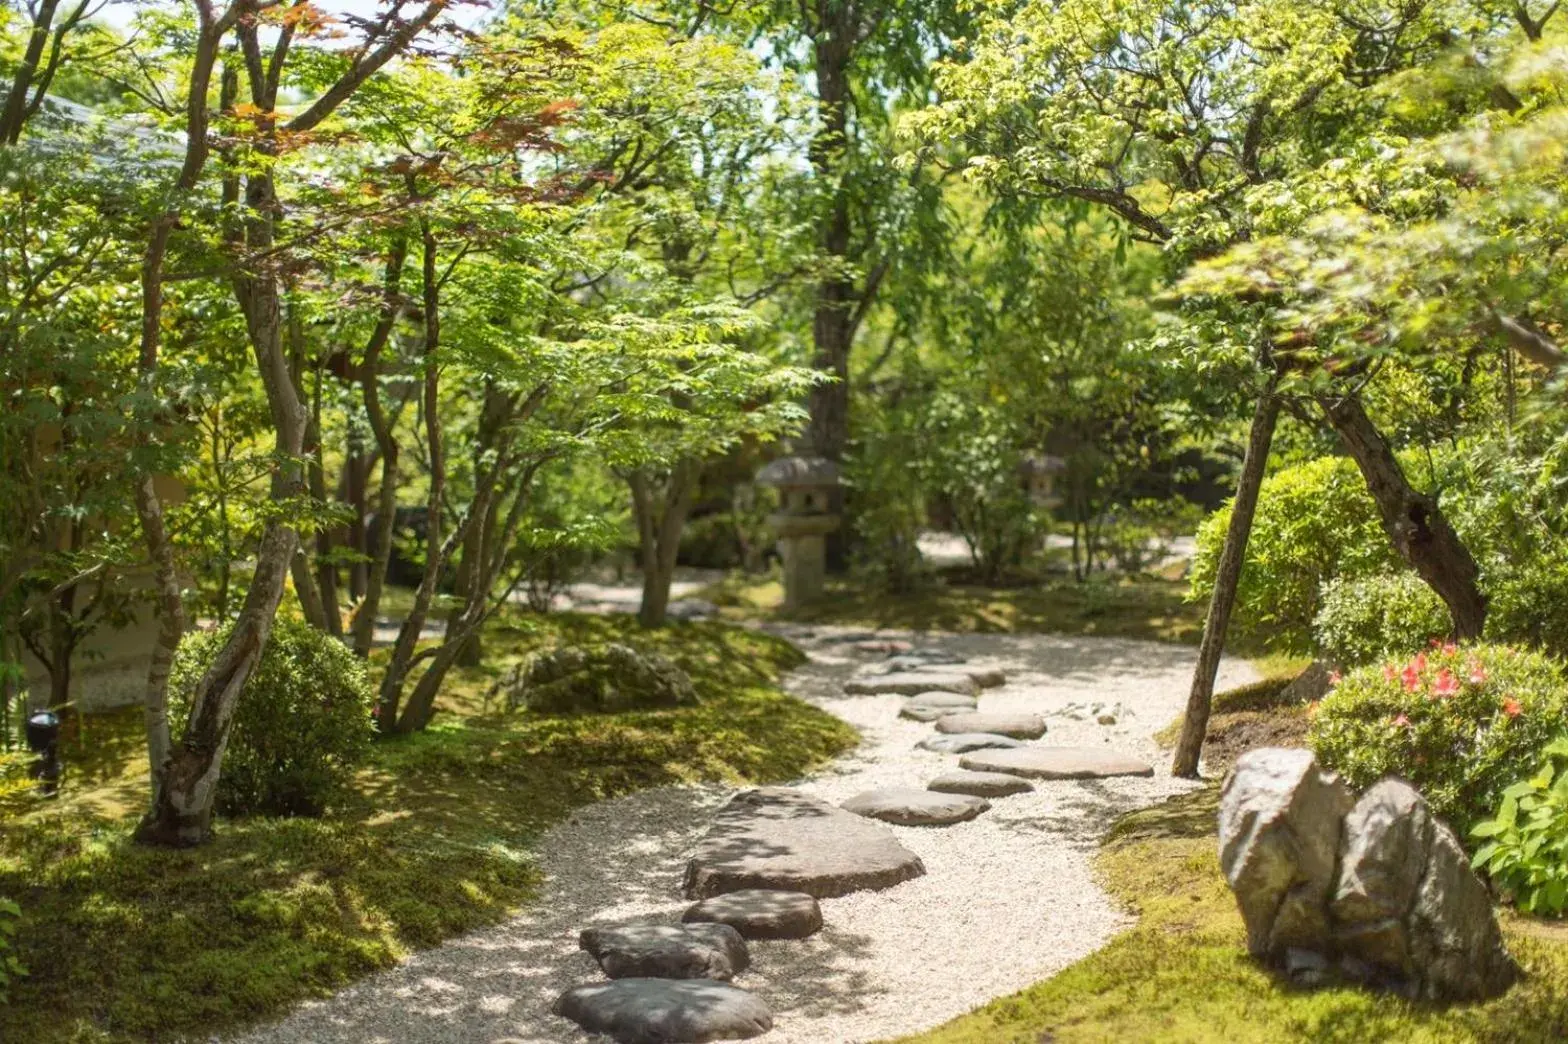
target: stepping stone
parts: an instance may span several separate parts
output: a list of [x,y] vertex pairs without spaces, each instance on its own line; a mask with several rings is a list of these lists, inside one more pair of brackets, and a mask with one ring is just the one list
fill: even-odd
[[621,1044],[701,1044],[708,1041],[750,1039],[772,1029],[772,1015],[766,1004],[752,994],[731,985],[709,981],[629,978],[574,987],[561,995],[553,1005],[553,1012],[578,1024],[589,1033],[606,1034]]
[[948,773],[938,777],[928,784],[928,789],[935,792],[983,797],[999,797],[1032,791],[1034,786],[1019,776],[1002,773],[960,770]]
[[807,937],[821,929],[824,920],[816,898],[804,893],[751,889],[705,899],[689,908],[682,917],[684,923],[718,923],[734,928],[744,939],[799,939]]
[[965,753],[976,750],[987,749],[1019,748],[1025,745],[1020,741],[1010,737],[989,733],[961,733],[952,735],[942,734],[929,737],[916,744],[917,748],[942,753]]
[[966,674],[931,671],[911,671],[851,679],[844,686],[844,692],[854,695],[896,694],[913,695],[935,690],[974,695],[977,689],[975,682]]
[[993,733],[1020,739],[1035,739],[1045,734],[1047,727],[1045,720],[1038,715],[1022,713],[999,713],[963,712],[949,715],[936,721],[936,728],[939,732],[948,734],[971,733]]
[[911,648],[910,643],[899,640],[874,640],[861,641],[854,643],[855,650],[864,653],[878,653],[893,655],[907,653]]
[[846,633],[821,635],[818,640],[823,644],[852,644],[864,641],[875,640],[879,637],[873,631],[851,631]]
[[633,978],[708,979],[727,981],[749,966],[749,954],[744,940],[736,928],[723,924],[697,924],[676,926],[653,924],[640,924],[631,926],[585,929],[580,936],[580,947],[596,959],[607,976],[612,979]]
[[964,657],[938,649],[915,649],[906,653],[890,657],[883,665],[888,672],[924,669],[965,663]]
[[978,771],[1009,773],[1030,778],[1053,779],[1084,779],[1120,776],[1153,776],[1153,770],[1151,766],[1136,759],[1110,751],[1087,748],[1047,747],[1028,747],[1014,750],[985,750],[965,755],[960,762],[961,768]]
[[928,692],[909,697],[902,705],[899,713],[901,717],[925,722],[932,721],[957,712],[974,710],[977,705],[976,698],[965,694],[946,692]]
[[859,815],[905,826],[946,826],[972,819],[991,808],[989,802],[977,797],[966,795],[948,795],[906,788],[890,788],[866,791],[843,802],[841,808]]
[[925,873],[922,861],[882,825],[795,790],[775,787],[752,790],[738,794],[717,813],[708,834],[698,845],[685,870],[684,892],[688,898],[700,899],[750,889],[762,889],[803,892],[821,900],[861,890],[889,888]]
[[999,669],[981,669],[968,672],[972,680],[982,689],[1001,687],[1006,683],[1006,673]]

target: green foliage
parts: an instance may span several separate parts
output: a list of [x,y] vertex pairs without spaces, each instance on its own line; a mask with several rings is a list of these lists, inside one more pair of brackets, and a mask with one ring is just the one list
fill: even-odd
[[919,586],[925,572],[917,540],[926,520],[926,488],[918,461],[919,448],[923,445],[918,405],[910,401],[879,403],[875,398],[857,402],[858,416],[855,439],[843,469],[849,517],[855,528],[854,552],[858,569],[873,584],[891,594],[907,594]]
[[1444,645],[1405,659],[1359,668],[1344,676],[1315,709],[1309,735],[1310,745],[1324,765],[1342,774],[1354,788],[1365,788],[1386,775],[1399,775],[1421,790],[1437,813],[1463,831],[1497,805],[1504,789],[1517,778],[1519,767],[1536,763],[1550,741],[1562,731],[1568,708],[1568,682],[1559,663],[1542,655],[1502,646],[1481,644],[1459,647]]
[[[355,772],[367,759],[372,739],[373,696],[365,666],[344,644],[305,624],[280,617],[240,698],[218,787],[217,810],[226,815],[317,815],[343,796]],[[227,628],[212,632],[189,634],[182,643],[170,676],[171,714],[176,722],[189,715],[191,692],[227,639]]]
[[1429,639],[1445,637],[1451,630],[1451,618],[1445,605],[1419,576],[1410,572],[1376,574],[1368,577],[1330,579],[1322,589],[1320,607],[1313,622],[1313,641],[1323,659],[1343,667],[1361,666],[1386,657],[1412,653],[1428,644]]
[[0,894],[0,1006],[9,1002],[9,987],[18,979],[27,974],[27,969],[16,956],[14,938],[17,933],[21,915],[21,906]]
[[[1375,506],[1354,463],[1345,457],[1325,457],[1283,470],[1267,478],[1262,486],[1236,600],[1235,625],[1244,635],[1263,636],[1283,651],[1309,651],[1313,621],[1321,606],[1323,584],[1337,576],[1361,576],[1385,570],[1394,565],[1394,554],[1378,522]],[[1210,594],[1230,515],[1228,506],[1210,516],[1199,529],[1191,579],[1193,598],[1205,601]]]
[[1481,842],[1472,859],[1472,866],[1487,873],[1499,889],[1511,896],[1520,909],[1542,916],[1559,916],[1568,906],[1568,772],[1560,773],[1557,759],[1568,758],[1568,739],[1560,737],[1544,748],[1545,760],[1537,772],[1505,789],[1495,815],[1476,824],[1470,831],[1471,838]]

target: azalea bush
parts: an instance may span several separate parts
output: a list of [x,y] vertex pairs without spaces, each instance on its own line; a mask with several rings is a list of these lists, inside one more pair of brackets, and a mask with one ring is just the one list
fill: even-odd
[[1558,759],[1568,759],[1568,738],[1558,737],[1543,752],[1546,760],[1535,773],[1505,789],[1495,815],[1471,829],[1471,837],[1482,842],[1473,857],[1472,866],[1487,873],[1502,892],[1511,897],[1519,908],[1538,915],[1559,916],[1568,905],[1568,771],[1559,771]]
[[1320,760],[1359,790],[1388,775],[1401,776],[1422,791],[1437,813],[1463,830],[1493,810],[1522,767],[1536,764],[1549,743],[1568,726],[1568,682],[1556,660],[1505,646],[1440,644],[1411,657],[1360,668],[1339,679],[1313,711],[1308,741]]

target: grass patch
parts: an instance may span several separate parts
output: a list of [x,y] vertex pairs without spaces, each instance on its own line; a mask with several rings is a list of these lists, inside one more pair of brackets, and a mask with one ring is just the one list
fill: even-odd
[[955,582],[935,582],[907,595],[893,596],[850,580],[831,580],[820,602],[787,614],[782,609],[783,590],[776,577],[735,574],[696,595],[714,602],[729,619],[770,618],[861,627],[977,633],[1062,633],[1194,643],[1200,638],[1206,606],[1188,601],[1186,582],[1155,577],[1096,577],[1082,583],[1056,578],[1018,587],[991,587]]
[[[665,783],[788,781],[856,743],[852,728],[782,692],[774,684],[780,673],[801,661],[798,650],[771,636],[713,623],[680,624],[649,634],[626,618],[508,613],[486,634],[485,666],[455,671],[440,700],[441,713],[427,733],[380,743],[349,804],[322,819],[248,819],[222,822],[213,844],[183,852],[144,849],[128,842],[130,819],[145,805],[144,756],[134,712],[78,721],[66,749],[71,792],[44,810],[0,821],[0,893],[20,901],[24,912],[18,955],[31,970],[0,1009],[0,1040],[47,1044],[182,1040],[254,1020],[393,963],[409,951],[500,919],[533,899],[540,883],[527,849],[540,832],[585,803]],[[528,652],[555,644],[616,639],[664,651],[690,672],[703,702],[691,707],[610,715],[546,716],[504,713],[483,699],[495,677]]]
[[1214,825],[1217,788],[1209,787],[1122,818],[1098,858],[1099,876],[1110,893],[1140,917],[1138,923],[1099,951],[1045,981],[924,1034],[903,1039],[905,1044],[1097,1044],[1113,1041],[1158,1041],[1162,1044],[1312,1044],[1388,1042],[1403,1044],[1531,1044],[1568,1039],[1568,940],[1560,925],[1508,915],[1502,921],[1509,947],[1526,971],[1526,978],[1505,996],[1482,1005],[1428,1006],[1349,987],[1307,991],[1287,987],[1246,955],[1243,924],[1219,870]]

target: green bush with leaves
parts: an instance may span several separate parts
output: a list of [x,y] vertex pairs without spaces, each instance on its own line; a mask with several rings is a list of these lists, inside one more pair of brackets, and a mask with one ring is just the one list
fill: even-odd
[[1482,842],[1471,861],[1474,868],[1485,872],[1502,892],[1511,895],[1518,908],[1540,916],[1559,916],[1568,905],[1568,771],[1560,772],[1554,760],[1568,758],[1568,737],[1558,737],[1543,750],[1546,759],[1537,772],[1505,789],[1495,815],[1474,825],[1469,836]]
[[1444,645],[1379,665],[1359,668],[1340,679],[1313,711],[1308,740],[1321,762],[1361,789],[1388,775],[1400,776],[1422,791],[1437,813],[1462,831],[1495,808],[1505,788],[1516,779],[1520,766],[1536,764],[1548,744],[1568,726],[1568,680],[1557,662],[1545,656],[1498,645],[1479,644],[1466,646]]
[[13,941],[21,915],[20,905],[11,900],[0,895],[0,1005],[8,1001],[9,987],[15,980],[27,974],[27,969],[13,953],[14,945]]
[[[1267,636],[1271,645],[1283,651],[1307,652],[1311,647],[1313,621],[1320,609],[1323,585],[1336,577],[1369,575],[1390,570],[1397,563],[1356,464],[1347,458],[1325,457],[1279,471],[1263,483],[1238,590],[1234,620],[1239,633]],[[1228,506],[1212,514],[1199,529],[1192,573],[1192,597],[1205,600],[1212,593],[1214,578],[1231,512]]]
[[1377,574],[1366,578],[1335,578],[1326,583],[1321,594],[1321,605],[1313,623],[1313,639],[1321,659],[1345,667],[1361,666],[1392,656],[1412,653],[1428,644],[1429,639],[1446,637],[1451,629],[1451,618],[1443,602],[1419,576],[1411,572]]
[[855,570],[887,593],[904,594],[916,589],[926,572],[917,539],[926,522],[925,499],[927,494],[918,457],[920,418],[915,411],[899,404],[888,405],[866,400],[862,405],[855,440],[844,462],[843,480],[847,490],[848,513],[854,528],[853,555]]
[[[368,757],[373,736],[373,693],[364,664],[342,643],[304,623],[279,618],[259,662],[240,697],[218,787],[216,810],[225,815],[317,815],[342,795],[355,769]],[[170,678],[171,711],[177,721],[188,715],[190,694],[227,637],[227,627],[213,632],[191,634],[181,643]]]

